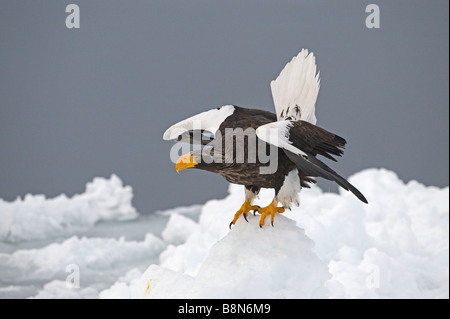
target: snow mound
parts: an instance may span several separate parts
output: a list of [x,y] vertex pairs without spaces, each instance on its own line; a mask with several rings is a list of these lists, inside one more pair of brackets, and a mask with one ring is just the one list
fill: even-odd
[[[311,250],[313,243],[293,221],[282,216],[278,220],[276,228],[269,227],[262,230],[258,227],[259,221],[258,217],[249,216],[249,224],[240,219],[229,234],[213,245],[195,277],[165,271],[163,267],[151,267],[141,278],[142,282],[146,282],[145,288],[141,295],[150,298],[212,298],[308,298],[319,297],[323,298],[327,296],[326,281],[331,278],[326,265]],[[174,291],[171,283],[175,283],[183,288]]]
[[[300,207],[276,216],[274,229],[270,225],[260,229],[258,225],[259,217],[250,215],[248,224],[242,217],[230,232],[227,226],[244,200],[243,187],[231,185],[226,199],[208,201],[203,207],[196,228],[182,218],[174,217],[168,225],[167,234],[188,224],[189,232],[175,240],[173,235],[167,236],[173,242],[160,254],[160,265],[152,265],[138,278],[137,273],[131,278],[118,282],[99,295],[106,298],[130,297],[139,298],[378,298],[449,298],[449,188],[427,187],[415,181],[404,183],[392,172],[382,169],[368,169],[356,174],[350,178],[351,183],[358,187],[369,201],[368,205],[361,203],[350,193],[343,191],[339,194],[324,193],[317,187],[302,191]],[[269,204],[273,196],[273,190],[261,190],[260,199],[255,202],[261,206]]]
[[87,185],[84,193],[69,198],[63,194],[51,199],[47,199],[42,195],[26,195],[23,200],[19,198],[12,202],[6,202],[0,199],[0,240],[13,242],[47,238],[51,237],[64,236],[92,227],[95,223],[101,220],[124,220],[136,218],[138,214],[132,204],[133,193],[131,186],[124,186],[121,180],[115,174],[108,179],[102,178],[96,178]]
[[198,229],[198,224],[191,219],[177,213],[171,214],[168,222],[162,234],[162,238],[166,243],[175,245],[179,245],[185,242],[190,235]]

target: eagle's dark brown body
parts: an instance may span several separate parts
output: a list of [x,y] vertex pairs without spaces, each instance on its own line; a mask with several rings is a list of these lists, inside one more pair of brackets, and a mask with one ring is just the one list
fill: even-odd
[[[233,154],[232,163],[226,163],[223,155],[223,163],[200,163],[196,168],[214,172],[219,174],[231,183],[243,185],[257,193],[260,188],[273,188],[277,194],[280,189],[286,177],[292,170],[296,169],[295,163],[290,160],[282,149],[277,147],[271,146],[258,138],[255,133],[257,128],[263,125],[276,121],[276,115],[270,112],[262,110],[242,108],[235,106],[236,111],[222,123],[219,128],[221,139],[221,143],[215,143],[217,147],[214,152],[221,150],[222,155],[231,150],[225,148],[227,139],[233,141]],[[302,187],[309,187],[307,182],[316,182],[301,171],[297,172]],[[273,173],[269,174],[261,174],[261,167],[270,165],[274,160],[277,167]],[[236,133],[235,129],[245,131],[245,136],[241,145],[235,135]],[[261,162],[262,159],[258,156],[259,147],[263,147],[263,149],[268,158],[264,158],[264,163]],[[244,152],[244,163],[239,163],[236,158],[236,154],[240,151]],[[256,163],[249,163],[248,159],[250,154],[256,154]]]

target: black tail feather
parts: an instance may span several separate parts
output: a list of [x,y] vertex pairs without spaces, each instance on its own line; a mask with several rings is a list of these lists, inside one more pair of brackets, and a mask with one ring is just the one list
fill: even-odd
[[295,163],[298,169],[302,171],[305,174],[311,176],[324,178],[328,180],[336,182],[337,184],[348,191],[350,191],[360,200],[365,203],[368,203],[367,199],[364,196],[359,190],[329,167],[314,156],[310,155],[306,158],[302,156],[297,155],[289,151],[284,150],[289,159]]

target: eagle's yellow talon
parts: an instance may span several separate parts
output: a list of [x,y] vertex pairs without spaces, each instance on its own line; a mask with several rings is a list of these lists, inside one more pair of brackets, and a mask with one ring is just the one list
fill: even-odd
[[272,227],[274,222],[275,214],[278,213],[282,213],[286,210],[282,207],[277,207],[278,202],[274,199],[270,205],[266,207],[261,208],[258,210],[261,215],[260,224],[259,222],[260,227],[264,226],[265,222],[265,218],[269,215],[271,215],[271,221]]
[[234,216],[234,217],[229,226],[230,230],[233,224],[234,225],[242,214],[244,215],[244,219],[248,222],[247,217],[248,212],[257,210],[259,207],[260,206],[252,205],[251,204],[251,199],[249,199],[247,198],[241,207]]

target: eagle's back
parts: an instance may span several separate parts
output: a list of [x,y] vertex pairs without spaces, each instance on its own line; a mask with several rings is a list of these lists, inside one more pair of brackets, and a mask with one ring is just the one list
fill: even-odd
[[[256,130],[259,126],[273,122],[277,120],[276,114],[264,110],[250,109],[235,106],[235,112],[222,123],[219,128],[220,133],[221,145],[216,143],[222,150],[224,166],[218,173],[231,183],[266,188],[273,188],[278,191],[282,186],[285,177],[291,170],[295,169],[295,164],[287,157],[282,149],[275,147],[270,148],[270,145],[259,139],[256,135]],[[275,162],[276,170],[261,170],[261,167],[267,167]],[[267,156],[259,157],[260,152],[264,153]],[[243,154],[243,158],[239,159],[237,154]],[[264,172],[272,172],[268,174]]]

